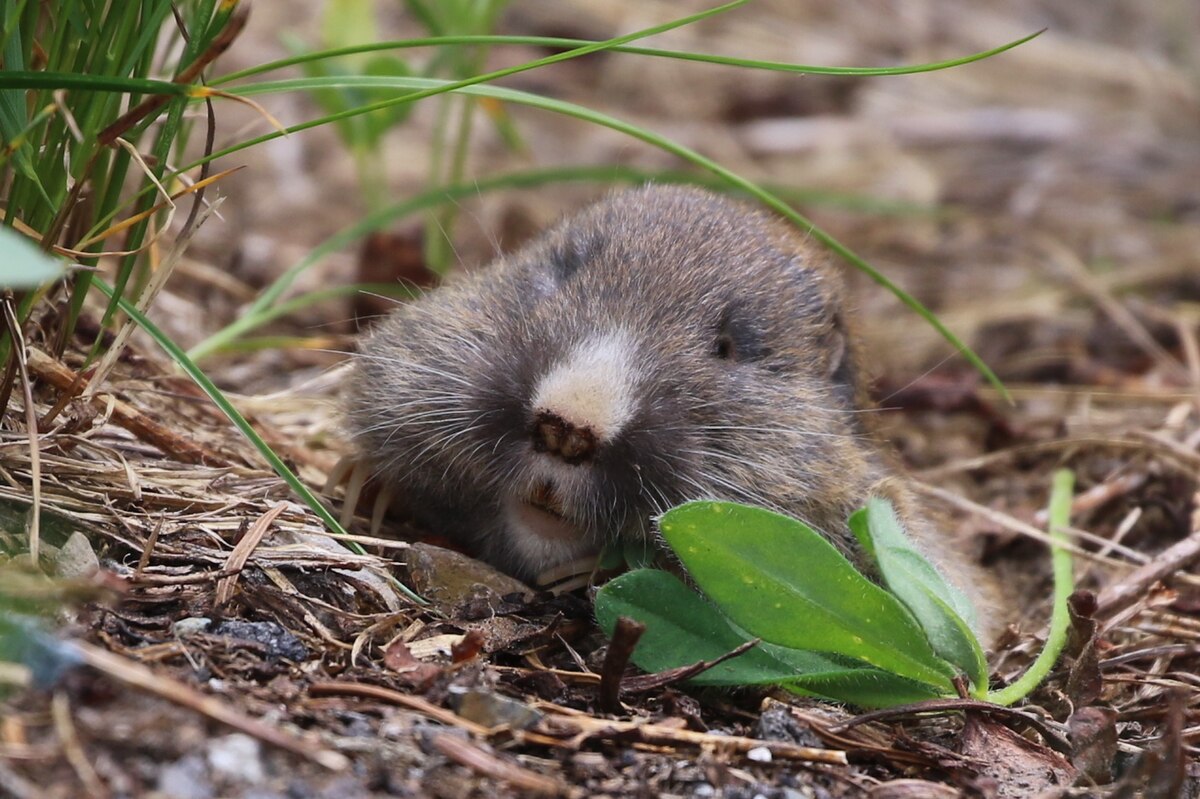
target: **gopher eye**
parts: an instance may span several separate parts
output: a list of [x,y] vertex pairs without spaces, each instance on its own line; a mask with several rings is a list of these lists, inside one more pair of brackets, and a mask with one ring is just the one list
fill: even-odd
[[735,344],[733,338],[728,332],[722,331],[716,337],[713,343],[712,354],[716,357],[723,360],[730,360],[735,359]]
[[771,355],[771,349],[765,345],[761,329],[752,316],[748,316],[746,309],[731,306],[724,309],[714,332],[709,351],[712,356],[721,360],[737,362],[752,362],[761,360]]

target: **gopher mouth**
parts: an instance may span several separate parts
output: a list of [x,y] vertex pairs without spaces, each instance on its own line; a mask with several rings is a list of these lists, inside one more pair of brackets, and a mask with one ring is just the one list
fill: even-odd
[[533,490],[525,500],[527,504],[545,513],[565,521],[565,514],[561,499],[550,481],[542,481]]
[[544,540],[560,542],[569,541],[578,541],[582,536],[582,531],[564,516],[565,509],[559,496],[552,483],[546,480],[535,487],[527,496],[509,501],[507,510],[509,519],[520,530]]

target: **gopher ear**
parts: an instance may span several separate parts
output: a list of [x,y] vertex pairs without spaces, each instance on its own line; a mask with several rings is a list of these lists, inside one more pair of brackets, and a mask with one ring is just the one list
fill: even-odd
[[849,338],[850,334],[839,314],[834,319],[833,327],[826,340],[826,348],[829,354],[825,367],[825,373],[831,384],[835,395],[849,406],[853,406],[858,401],[859,377],[857,364]]
[[848,351],[846,331],[836,324],[834,329],[826,341],[826,346],[828,353],[828,359],[826,363],[826,376],[835,382],[842,382],[838,379],[850,360]]

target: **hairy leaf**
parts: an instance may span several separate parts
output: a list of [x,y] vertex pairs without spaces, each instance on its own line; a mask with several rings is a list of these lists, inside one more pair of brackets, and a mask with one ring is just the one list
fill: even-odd
[[832,653],[859,659],[884,670],[949,691],[956,670],[933,652],[924,633],[898,599],[862,576],[834,546],[803,523],[768,510],[730,503],[702,501],[684,504],[667,512],[660,521],[660,531],[701,589],[732,621],[768,642],[792,648]]
[[[729,622],[716,608],[667,571],[642,569],[624,574],[602,587],[596,595],[596,613],[602,629],[611,634],[619,616],[631,617],[647,627],[633,655],[634,662],[645,671],[652,673],[689,665],[702,660],[716,660],[753,637]],[[759,645],[694,677],[691,683],[709,686],[736,686],[776,684],[800,693],[812,694],[865,707],[889,706],[944,695],[945,691],[935,686],[903,678],[852,659],[829,654],[793,649],[760,641]]]
[[987,688],[987,664],[973,629],[974,613],[970,602],[958,589],[950,584],[908,537],[890,502],[873,496],[865,507],[850,518],[850,527],[876,561],[886,585],[914,615],[924,630],[934,651],[940,656],[964,671],[972,682],[975,694],[982,696]]
[[58,257],[48,254],[37,247],[30,239],[8,227],[0,227],[0,289],[16,289],[25,290],[37,288],[62,276],[66,269],[66,263]]

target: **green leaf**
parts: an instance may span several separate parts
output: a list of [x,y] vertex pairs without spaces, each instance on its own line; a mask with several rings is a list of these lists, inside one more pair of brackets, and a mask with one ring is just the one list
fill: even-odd
[[701,501],[684,504],[665,513],[660,522],[660,531],[701,589],[734,622],[767,642],[791,648],[833,653],[859,659],[877,667],[950,692],[956,669],[935,655],[919,625],[895,597],[862,576],[834,546],[803,523],[768,510],[724,502]]
[[[632,658],[641,669],[651,673],[687,666],[701,660],[716,660],[752,638],[730,623],[717,609],[668,572],[643,568],[625,574],[600,588],[596,597],[596,614],[601,627],[610,635],[619,616],[631,617],[647,626]],[[763,643],[690,679],[693,684],[708,686],[740,686],[778,684],[799,693],[813,694],[866,707],[882,707],[945,695],[938,688],[882,671],[861,662],[822,653],[791,649]]]
[[[395,125],[402,123],[411,114],[413,107],[410,103],[389,106],[365,117],[364,134],[366,146],[373,146],[378,142],[379,138]],[[412,73],[407,63],[396,57],[387,55],[377,55],[367,61],[363,71],[365,75],[381,77],[409,77]],[[374,103],[395,97],[395,92],[391,89],[368,91],[364,97],[365,103]]]
[[9,227],[0,227],[0,289],[14,289],[23,290],[34,289],[58,279],[65,273],[67,265],[65,261],[41,250],[28,238]]
[[885,584],[913,614],[925,632],[935,653],[963,670],[970,680],[977,696],[985,695],[987,687],[987,663],[973,630],[974,610],[965,595],[949,583],[908,537],[890,502],[877,497],[870,497],[866,508],[855,513],[850,520],[851,529],[877,563]]
[[0,606],[0,662],[24,664],[29,670],[36,686],[42,689],[50,689],[67,672],[82,663],[83,659],[75,647],[54,637],[37,618],[16,613]]
[[[645,624],[647,629],[634,653],[634,662],[645,671],[653,673],[723,656],[746,641],[711,604],[689,589],[674,575],[661,570],[639,569],[627,573],[605,584],[597,593],[595,606],[598,622],[607,635],[611,635],[618,618],[624,615]],[[824,671],[835,666],[828,658],[814,653],[811,661],[793,666],[771,657],[760,645],[693,678],[695,684],[725,686],[778,683],[796,676],[798,670]]]

